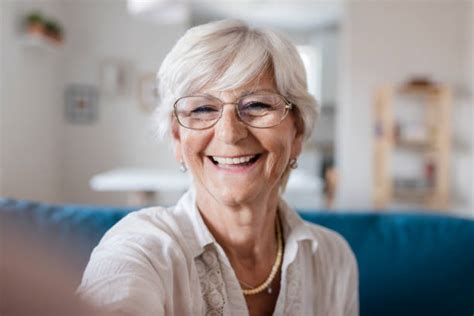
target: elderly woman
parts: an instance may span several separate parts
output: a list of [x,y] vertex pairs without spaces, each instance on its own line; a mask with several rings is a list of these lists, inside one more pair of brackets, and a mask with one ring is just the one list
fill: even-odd
[[294,46],[286,39],[269,30],[251,28],[242,22],[225,20],[191,28],[177,43],[165,59],[158,73],[161,100],[157,114],[161,135],[169,134],[173,140],[175,156],[183,171],[189,170],[193,180],[192,187],[173,208],[154,207],[131,213],[108,231],[94,251],[84,274],[79,293],[99,306],[128,315],[335,315],[358,315],[358,276],[355,258],[346,241],[335,232],[303,221],[281,198],[291,169],[295,169],[304,139],[310,135],[317,115],[316,101],[308,93],[303,64]]

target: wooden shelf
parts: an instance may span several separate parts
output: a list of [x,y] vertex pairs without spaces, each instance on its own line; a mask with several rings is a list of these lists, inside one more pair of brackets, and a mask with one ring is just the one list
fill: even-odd
[[402,94],[436,94],[440,93],[444,89],[442,86],[434,85],[404,85],[398,89],[398,92]]
[[[388,85],[377,89],[375,96],[374,109],[375,126],[374,141],[374,205],[379,209],[384,208],[396,201],[411,202],[428,209],[446,209],[449,204],[449,170],[451,150],[451,126],[452,94],[450,88],[440,85],[411,85],[398,88]],[[403,105],[395,103],[395,97],[399,94],[416,94],[424,97],[415,100],[424,105],[423,123],[428,133],[426,140],[416,140],[402,139],[396,139],[395,135],[399,137],[399,131],[396,127],[401,123],[395,124],[394,107]],[[408,150],[426,159],[424,169],[419,172],[429,178],[433,186],[415,185],[409,181],[401,185],[394,180],[392,161],[397,150]]]
[[434,193],[430,193],[422,191],[407,190],[403,190],[397,191],[397,190],[393,192],[393,195],[392,202],[401,203],[408,203],[418,205],[425,205],[430,198],[433,194]]
[[399,140],[394,143],[394,147],[395,146],[401,149],[417,151],[423,151],[421,152],[436,150],[435,146],[429,142],[425,141],[419,141],[403,140]]

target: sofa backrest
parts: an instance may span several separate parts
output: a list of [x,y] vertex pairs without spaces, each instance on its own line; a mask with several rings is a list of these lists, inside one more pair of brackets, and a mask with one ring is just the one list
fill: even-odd
[[473,315],[474,311],[474,221],[470,220],[441,215],[422,213],[326,213],[301,213],[303,218],[339,232],[347,239],[357,258],[359,269],[361,315]]
[[[473,315],[474,308],[474,221],[447,216],[428,214],[386,213],[320,212],[299,212],[304,219],[337,231],[346,238],[356,255],[359,267],[360,299],[361,315]],[[128,213],[137,209],[133,207],[115,207],[72,205],[51,205],[40,203],[7,199],[0,199],[0,218],[2,227],[13,227],[24,232],[28,238],[45,240],[45,246],[68,257],[76,266],[78,282],[92,250],[106,231]]]

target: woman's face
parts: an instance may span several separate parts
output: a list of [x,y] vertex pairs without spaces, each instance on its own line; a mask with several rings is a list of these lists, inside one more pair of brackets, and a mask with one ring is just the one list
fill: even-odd
[[[173,129],[176,157],[178,161],[183,161],[191,172],[198,194],[208,194],[218,201],[227,205],[242,205],[265,197],[272,193],[277,194],[282,175],[286,169],[291,158],[297,158],[301,150],[302,144],[302,135],[298,133],[292,112],[278,125],[271,128],[261,129],[249,127],[239,120],[232,104],[226,104],[224,108],[221,118],[213,127],[203,130],[195,130],[187,129],[174,122]],[[220,92],[208,90],[202,92],[216,97],[227,103],[232,103],[242,94],[249,90],[253,91],[264,90],[277,91],[274,83],[270,76],[264,76],[257,83],[236,90]],[[243,162],[235,164],[238,160]]]

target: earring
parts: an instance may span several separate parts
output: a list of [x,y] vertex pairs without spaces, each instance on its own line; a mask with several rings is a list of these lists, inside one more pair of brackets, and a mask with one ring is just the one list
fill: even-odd
[[294,158],[290,159],[289,164],[289,165],[291,169],[295,169],[299,167],[298,166],[297,159]]
[[182,161],[180,162],[180,166],[179,170],[183,173],[184,173],[188,170],[184,162]]

